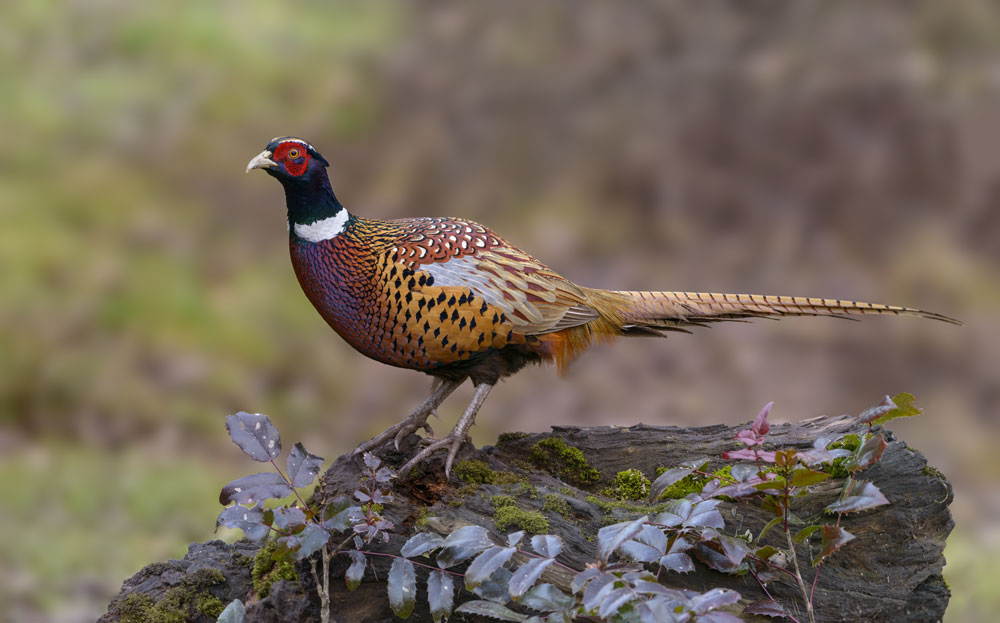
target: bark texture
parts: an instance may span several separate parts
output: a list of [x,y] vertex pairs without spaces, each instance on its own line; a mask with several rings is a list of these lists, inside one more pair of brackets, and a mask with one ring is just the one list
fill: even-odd
[[[496,445],[476,450],[467,445],[449,482],[436,462],[394,486],[395,501],[384,510],[397,527],[389,543],[372,549],[395,553],[417,528],[447,534],[461,525],[476,524],[489,528],[499,542],[502,535],[528,525],[498,526],[497,495],[514,499],[516,521],[548,523],[546,532],[560,535],[566,544],[558,560],[578,570],[595,558],[597,529],[608,524],[640,516],[641,509],[600,496],[621,470],[638,469],[652,479],[658,466],[673,466],[694,458],[710,458],[709,471],[722,466],[721,453],[739,447],[732,439],[740,427],[715,426],[684,428],[639,425],[627,428],[556,427],[549,434],[504,434]],[[940,621],[951,595],[941,575],[945,540],[954,525],[947,507],[953,498],[951,485],[920,454],[886,431],[888,446],[880,462],[858,476],[876,483],[891,504],[842,519],[841,525],[857,538],[829,558],[814,594],[817,621],[921,622]],[[299,581],[276,581],[265,598],[255,595],[251,581],[252,559],[258,546],[244,541],[231,545],[214,541],[192,546],[184,560],[149,565],[126,582],[101,622],[139,621],[144,608],[177,605],[178,620],[213,622],[210,595],[224,603],[238,598],[246,602],[248,623],[284,623],[318,621],[319,603],[308,566],[301,561],[296,568]],[[391,558],[371,556],[363,584],[353,592],[347,591],[343,578],[349,559],[338,555],[331,564],[331,611],[335,621],[396,621],[389,607],[384,586]],[[765,596],[753,577],[724,575],[696,562],[694,573],[660,575],[665,584],[704,591],[716,586],[739,590],[745,604]],[[850,430],[854,418],[821,418],[771,427],[768,446],[807,449],[820,434]],[[361,460],[343,456],[324,474],[315,494],[318,502],[355,491]],[[753,500],[721,503],[727,534],[758,533],[770,517]],[[795,502],[793,512],[807,522],[820,521],[822,508],[836,499],[843,481],[832,477]],[[800,620],[806,620],[797,585],[782,579],[769,584],[770,593]],[[817,543],[798,546],[799,563],[808,584],[816,570],[809,564]],[[411,621],[429,621],[422,575],[418,573],[418,603]],[[571,575],[551,566],[542,579],[567,588]],[[779,549],[785,545],[783,531],[774,528],[762,541]],[[559,456],[559,447],[580,449],[591,471],[572,459],[572,451]],[[413,447],[382,457],[390,464],[401,464]],[[475,598],[460,588],[455,603]],[[550,437],[560,439],[563,444],[537,445]],[[185,587],[194,591],[193,597],[180,594]],[[453,620],[472,620],[455,614]]]

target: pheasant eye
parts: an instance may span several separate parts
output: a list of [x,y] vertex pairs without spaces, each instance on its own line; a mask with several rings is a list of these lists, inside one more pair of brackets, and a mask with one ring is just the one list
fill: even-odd
[[288,158],[293,159],[295,159],[299,157],[300,153],[298,149],[297,148],[293,148],[289,150],[288,154]]

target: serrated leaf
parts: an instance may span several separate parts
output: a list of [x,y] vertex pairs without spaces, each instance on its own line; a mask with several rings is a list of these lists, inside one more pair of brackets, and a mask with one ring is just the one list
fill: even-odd
[[824,525],[822,528],[822,540],[821,549],[818,555],[812,561],[813,566],[818,565],[823,560],[835,551],[839,549],[855,538],[854,536],[842,528],[835,526]]
[[720,503],[718,500],[704,500],[695,504],[691,509],[689,516],[684,520],[683,525],[686,527],[695,527],[702,528],[709,527],[719,529],[724,529],[724,521],[721,514],[715,507]]
[[661,557],[662,553],[647,545],[634,540],[629,540],[622,544],[617,548],[619,553],[632,560],[639,562],[655,562]]
[[585,610],[589,612],[597,609],[603,598],[615,588],[615,582],[619,579],[615,576],[608,573],[602,573],[588,582],[582,596],[582,602]]
[[357,524],[364,520],[364,513],[359,506],[349,506],[335,514],[322,522],[323,527],[329,530],[342,532],[350,529]]
[[456,565],[476,555],[482,551],[494,545],[485,529],[479,526],[471,525],[461,527],[446,537],[441,546],[441,550],[437,556],[437,563],[440,568],[448,568]]
[[232,440],[249,456],[256,461],[267,462],[278,457],[281,450],[280,435],[267,416],[263,414],[251,414],[241,411],[236,414],[227,416],[226,426]]
[[415,534],[407,540],[399,552],[403,557],[410,558],[419,556],[442,546],[445,541],[441,536],[435,533],[427,532],[421,532]]
[[258,509],[237,505],[225,508],[217,517],[217,525],[238,529],[242,530],[248,539],[258,541],[266,537],[271,529],[263,523],[263,513]]
[[666,470],[655,479],[650,486],[650,492],[649,496],[651,500],[657,500],[667,488],[691,474],[696,469],[700,469],[707,461],[700,466],[682,466]]
[[651,547],[657,551],[660,555],[665,554],[668,544],[668,539],[662,529],[652,525],[646,524],[634,540]]
[[575,605],[575,599],[560,590],[551,584],[545,583],[533,587],[518,599],[518,603],[523,606],[536,611],[545,612],[550,612],[568,609]]
[[306,521],[305,513],[299,507],[279,507],[274,509],[269,509],[271,513],[272,524],[275,528],[286,531],[301,526],[305,525]]
[[735,573],[738,569],[738,565],[734,565],[730,559],[718,549],[708,546],[707,542],[703,542],[696,545],[693,549],[694,555],[704,564],[710,568],[725,573]]
[[330,537],[329,533],[320,526],[314,523],[308,523],[303,530],[297,536],[300,542],[300,545],[296,553],[296,560],[301,560],[308,557],[321,548],[327,543]]
[[743,623],[742,619],[728,612],[722,611],[714,611],[698,616],[697,621],[699,623]]
[[866,481],[855,480],[849,488],[845,497],[825,507],[825,511],[832,513],[846,513],[857,512],[888,504],[888,500],[874,484]]
[[902,417],[911,417],[921,414],[922,410],[912,405],[915,399],[914,395],[904,392],[890,398],[894,408],[876,418],[871,424],[883,424],[894,419]]
[[762,437],[766,435],[769,431],[770,427],[768,420],[768,416],[774,404],[773,401],[766,404],[758,414],[754,422],[751,426],[751,430],[758,435]]
[[709,611],[738,602],[741,597],[739,593],[733,590],[721,588],[714,588],[704,593],[691,598],[690,607],[694,612],[700,615]]
[[499,603],[507,603],[510,599],[508,591],[509,583],[512,577],[511,571],[501,566],[494,572],[492,576],[474,588],[472,592],[480,598]]
[[612,616],[616,615],[621,608],[633,598],[634,594],[630,588],[621,588],[610,591],[601,602],[598,612],[598,616],[605,620]]
[[842,467],[851,472],[855,472],[868,467],[879,461],[887,446],[883,435],[879,434],[871,437],[846,460],[842,463]]
[[574,594],[579,592],[586,584],[590,580],[600,575],[604,572],[595,567],[589,567],[575,575],[571,583],[571,590]]
[[220,614],[215,623],[244,623],[246,611],[244,604],[239,599],[235,599],[226,606]]
[[255,504],[262,500],[275,498],[280,499],[292,494],[293,490],[278,473],[265,472],[239,478],[225,485],[221,491],[219,500],[221,504],[227,505],[233,502],[246,505]]
[[718,541],[722,547],[724,555],[736,566],[740,565],[744,559],[751,551],[747,542],[742,539],[720,534],[718,537]]
[[783,617],[787,616],[786,612],[781,604],[772,599],[765,599],[752,602],[745,607],[742,613],[746,615],[754,615],[772,617]]
[[517,599],[531,588],[542,574],[555,560],[551,558],[535,558],[520,566],[513,574],[508,586],[509,593],[512,598]]
[[805,540],[809,538],[813,533],[822,528],[822,526],[814,524],[806,527],[801,530],[792,538],[795,543],[800,543]]
[[554,558],[562,551],[562,541],[560,537],[553,535],[538,535],[532,537],[531,542],[533,550],[540,555],[549,558]]
[[296,443],[288,456],[286,463],[287,474],[289,479],[294,487],[305,487],[312,483],[319,472],[323,462],[323,458],[308,452],[301,443]]
[[678,620],[671,604],[668,600],[662,599],[652,599],[639,604],[636,608],[640,623],[674,623]]
[[662,556],[658,563],[669,570],[681,573],[686,573],[694,570],[693,562],[689,555],[685,553],[673,553]]
[[500,604],[491,601],[477,600],[464,603],[455,610],[456,613],[460,613],[487,617],[499,620],[519,623],[525,621],[528,617],[513,611]]
[[789,482],[792,487],[804,487],[819,483],[829,478],[830,474],[820,471],[813,470],[807,467],[800,467],[793,470]]
[[611,554],[623,543],[631,539],[639,533],[646,521],[645,517],[629,522],[622,522],[601,528],[598,532],[598,556],[600,560],[607,561]]
[[356,550],[351,550],[348,553],[352,561],[345,574],[346,585],[349,591],[353,591],[361,584],[367,564],[367,559],[364,554]]
[[450,615],[453,608],[453,602],[455,589],[454,582],[451,576],[443,570],[435,570],[430,573],[427,580],[428,600],[429,609],[435,623],[439,623]]
[[517,547],[525,535],[527,533],[523,530],[512,533],[507,536],[508,546],[513,547]]
[[405,558],[395,558],[388,574],[388,595],[390,606],[398,618],[406,619],[411,615],[414,608],[416,597],[416,582],[414,564]]
[[365,452],[363,455],[363,459],[364,463],[369,469],[377,471],[380,466],[382,462],[380,458],[376,455],[370,452]]
[[516,552],[516,548],[495,546],[487,549],[478,555],[469,566],[465,574],[465,585],[467,590],[471,591],[477,586],[488,579],[496,570],[504,565]]

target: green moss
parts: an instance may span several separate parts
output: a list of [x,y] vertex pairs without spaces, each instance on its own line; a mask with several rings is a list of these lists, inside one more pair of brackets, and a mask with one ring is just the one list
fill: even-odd
[[494,521],[496,529],[500,531],[505,531],[511,528],[518,528],[532,534],[546,534],[549,530],[549,523],[546,517],[540,512],[521,509],[515,506],[503,506],[495,510]]
[[195,607],[199,613],[216,620],[224,609],[224,605],[221,599],[209,593],[203,593],[196,598]]
[[468,484],[460,487],[454,490],[453,495],[457,498],[464,498],[469,496],[474,495],[479,491],[481,485],[477,484]]
[[[701,491],[705,484],[717,477],[724,484],[731,476],[731,465],[726,465],[712,472],[710,477],[698,474],[690,474],[666,488],[659,498],[678,499],[684,498],[691,493],[697,493]],[[658,476],[668,469],[666,467],[657,468],[656,475]]]
[[932,477],[936,478],[940,480],[947,480],[944,474],[935,468],[929,465],[928,465],[923,468],[922,473],[925,476]]
[[538,488],[529,482],[524,481],[519,483],[513,493],[516,495],[534,499],[538,497]]
[[208,587],[224,582],[224,575],[216,569],[204,569],[184,576],[179,585],[165,592],[159,601],[155,602],[147,595],[133,594],[126,598],[117,609],[123,623],[185,623],[194,617],[194,610],[215,619],[224,608],[221,600],[208,592]]
[[516,484],[527,481],[524,477],[508,472],[502,472],[491,469],[483,460],[465,460],[456,465],[453,472],[457,478],[466,483],[478,485],[487,484],[497,485],[508,484]]
[[543,502],[541,508],[542,512],[558,514],[567,519],[571,517],[572,513],[571,507],[565,499],[557,494],[551,493],[543,495]]
[[413,525],[419,529],[427,527],[430,518],[427,507],[419,507],[414,515],[414,520]]
[[606,488],[602,495],[620,500],[640,500],[646,498],[649,493],[650,480],[643,475],[638,469],[629,469],[617,473],[614,479],[612,487]]
[[[820,470],[828,473],[835,478],[845,478],[849,476],[849,471],[842,465],[851,457],[842,457],[833,460],[830,464],[824,464]],[[845,436],[838,440],[831,443],[826,447],[829,449],[845,449],[854,452],[861,446],[861,440],[859,436],[855,434],[851,434]]]
[[567,444],[561,437],[549,437],[534,444],[531,449],[531,458],[536,466],[569,481],[585,485],[595,484],[598,480],[600,475],[598,471],[590,466],[581,450]]
[[276,547],[276,541],[270,541],[260,549],[255,557],[251,574],[254,590],[261,599],[267,596],[273,583],[279,580],[286,580],[299,581],[293,562],[287,561],[276,562],[273,557]]
[[497,530],[505,531],[515,526],[532,534],[545,534],[549,529],[548,519],[541,512],[518,508],[513,497],[506,495],[496,495],[489,499],[491,505],[494,509],[494,524]]
[[498,437],[498,442],[500,444],[518,440],[530,436],[530,433],[520,432],[503,432]]

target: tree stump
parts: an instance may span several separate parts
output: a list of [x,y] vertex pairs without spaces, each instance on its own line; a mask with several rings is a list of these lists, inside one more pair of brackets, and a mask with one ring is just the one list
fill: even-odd
[[[556,427],[548,434],[504,434],[496,445],[478,450],[465,446],[450,480],[444,478],[441,463],[430,462],[406,481],[392,484],[395,499],[383,512],[396,526],[389,543],[370,548],[394,554],[417,529],[446,534],[465,524],[488,527],[496,541],[518,529],[559,535],[565,544],[558,561],[579,570],[595,558],[597,531],[603,526],[646,514],[642,501],[622,502],[601,495],[621,471],[635,468],[653,480],[657,467],[672,467],[695,458],[711,459],[706,471],[722,467],[721,453],[738,447],[733,436],[743,427],[713,426],[690,428],[639,426],[627,427]],[[859,476],[876,484],[891,504],[858,514],[844,516],[840,524],[857,538],[827,559],[814,595],[816,621],[928,622],[942,619],[950,594],[941,574],[945,541],[954,524],[947,508],[953,498],[951,484],[918,453],[886,431],[888,446],[881,460]],[[230,545],[214,541],[192,546],[184,560],[149,565],[127,581],[100,621],[140,621],[154,608],[175,613],[177,620],[212,622],[219,605],[239,598],[247,604],[247,622],[259,623],[318,621],[319,604],[309,566],[304,560],[295,567],[299,581],[277,580],[263,599],[254,593],[251,581],[252,560],[258,546],[245,541]],[[392,558],[371,556],[361,587],[348,592],[343,578],[349,559],[339,555],[331,563],[331,612],[335,621],[389,622],[396,620],[388,605],[385,581]],[[705,591],[715,586],[740,591],[743,605],[765,597],[754,577],[722,574],[696,562],[696,570],[686,574],[662,573],[661,582],[672,587]],[[820,417],[793,424],[773,425],[768,436],[769,446],[808,449],[819,435],[850,431],[855,419]],[[758,534],[771,517],[755,500],[743,498],[720,505],[728,534]],[[360,459],[344,455],[322,477],[314,498],[319,503],[357,489]],[[822,508],[836,499],[844,482],[834,477],[815,486],[792,510],[807,522],[821,519]],[[807,620],[796,582],[780,579],[767,585],[771,594],[800,621]],[[816,571],[809,562],[819,545],[798,545],[798,561],[808,584]],[[410,621],[430,621],[422,577],[418,574],[419,601]],[[550,566],[542,579],[567,590],[572,574]],[[399,466],[417,441],[413,435],[401,452],[385,452],[384,461]],[[783,531],[775,528],[761,542],[787,549]],[[476,598],[459,587],[455,605]],[[581,463],[572,448],[580,449],[587,465]],[[456,613],[452,620],[474,620]]]

